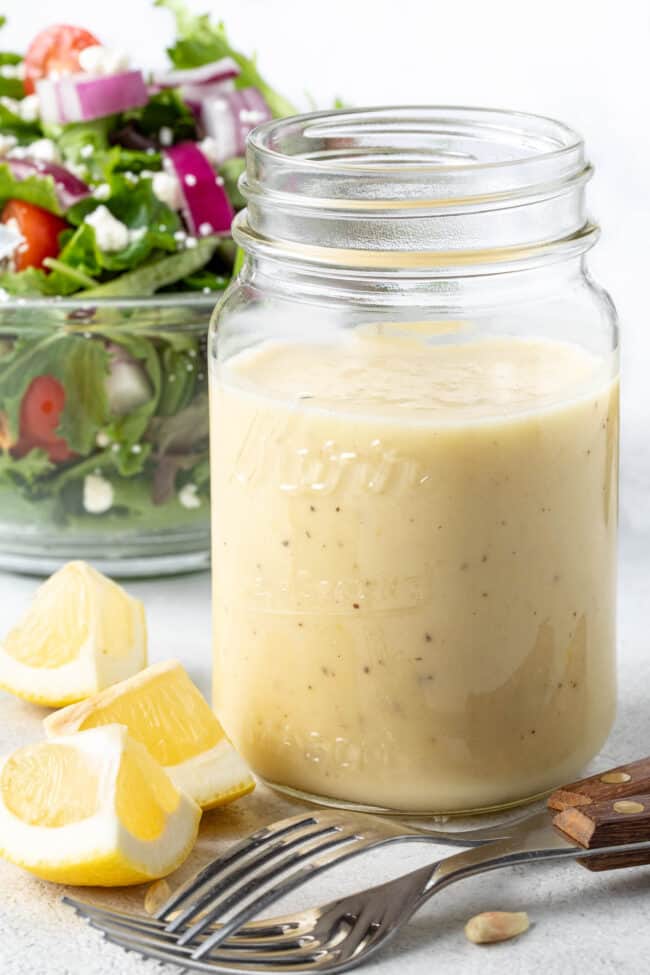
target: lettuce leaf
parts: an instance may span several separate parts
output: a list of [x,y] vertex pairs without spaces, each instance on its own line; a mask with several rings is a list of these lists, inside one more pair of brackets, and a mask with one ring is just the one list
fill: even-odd
[[108,180],[116,173],[130,172],[137,173],[144,171],[158,171],[162,169],[162,155],[156,151],[143,151],[130,149],[119,146],[113,146],[103,161],[103,178]]
[[7,452],[0,449],[0,484],[30,488],[41,478],[54,470],[55,465],[50,461],[46,452],[41,449],[34,449],[19,459],[14,458]]
[[150,139],[156,144],[160,144],[160,129],[170,129],[174,143],[186,140],[196,140],[198,136],[195,116],[175,89],[167,89],[151,96],[144,106],[130,110],[122,114],[118,123],[118,129],[131,125],[143,136]]
[[23,81],[19,78],[7,77],[0,75],[0,97],[6,97],[14,99],[21,99],[25,94]]
[[88,453],[94,445],[96,434],[110,420],[104,380],[108,372],[109,357],[103,342],[86,338],[82,335],[74,336],[60,331],[36,341],[33,336],[17,339],[9,357],[3,358],[0,373],[0,406],[6,415],[8,428],[13,438],[17,437],[22,399],[32,380],[40,375],[50,375],[57,379],[65,388],[65,403],[57,432],[66,439],[71,449],[78,453]]
[[[20,199],[57,214],[63,213],[57,198],[53,177],[49,175],[31,175],[18,181],[13,175],[7,163],[0,163],[0,202],[10,199]],[[3,126],[0,111],[0,131],[6,134]]]
[[110,148],[109,139],[109,133],[114,123],[114,117],[107,117],[88,122],[71,123],[65,126],[57,125],[48,125],[44,126],[45,135],[55,141],[66,163],[85,166],[88,170],[90,176],[100,179],[102,175],[101,168],[103,159]]
[[13,135],[22,144],[33,141],[41,137],[42,131],[39,125],[34,122],[27,122],[15,113],[4,104],[0,103],[0,130],[3,135]]
[[163,287],[181,280],[201,269],[211,258],[216,251],[221,239],[217,237],[207,237],[197,241],[196,247],[167,256],[154,258],[148,262],[106,283],[81,293],[82,298],[145,296],[151,295]]
[[[0,273],[0,287],[11,296],[20,297],[52,296],[58,294],[68,294],[73,292],[59,289],[57,281],[52,276],[47,274],[41,269],[31,267],[19,272],[8,271]],[[78,285],[73,285],[72,290],[77,290]]]
[[224,181],[224,187],[231,203],[235,210],[240,210],[245,207],[246,202],[239,188],[239,179],[246,167],[246,161],[244,157],[232,157],[220,166],[219,170],[219,174]]
[[183,69],[196,67],[226,57],[231,57],[238,65],[241,72],[235,82],[237,88],[254,86],[262,93],[274,117],[280,117],[296,114],[297,109],[285,98],[274,90],[264,79],[258,70],[255,58],[250,58],[235,49],[230,45],[223,22],[213,23],[208,15],[196,15],[190,12],[183,0],[155,0],[155,5],[169,10],[175,16],[178,38],[173,46],[168,49],[168,54],[175,68]]

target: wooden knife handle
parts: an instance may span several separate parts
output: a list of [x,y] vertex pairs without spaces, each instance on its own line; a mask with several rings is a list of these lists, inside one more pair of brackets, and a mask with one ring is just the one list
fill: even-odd
[[[611,799],[565,809],[553,818],[554,825],[579,845],[587,849],[650,841],[650,793],[640,793],[623,798]],[[578,861],[587,869],[598,871],[650,864],[650,850],[599,856]]]
[[548,807],[553,810],[561,811],[575,807],[582,807],[608,800],[620,799],[643,793],[650,793],[650,756],[634,762],[619,766],[567,785],[555,791],[548,799]]

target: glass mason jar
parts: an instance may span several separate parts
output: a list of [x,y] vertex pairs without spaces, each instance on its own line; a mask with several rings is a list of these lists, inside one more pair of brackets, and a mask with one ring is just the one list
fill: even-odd
[[585,187],[591,173],[580,137],[563,125],[544,118],[500,111],[420,107],[320,113],[264,124],[250,137],[243,187],[248,203],[233,231],[247,258],[216,313],[210,343],[215,673],[214,702],[228,732],[258,775],[276,787],[320,801],[415,813],[477,811],[525,801],[574,778],[603,744],[614,719],[618,404],[618,336],[613,303],[585,272],[585,255],[599,234],[585,212]]
[[214,295],[169,294],[141,299],[12,299],[0,304],[0,568],[47,574],[71,558],[85,558],[104,571],[118,576],[153,575],[208,567],[209,559],[208,385],[204,367],[209,317],[214,305]]

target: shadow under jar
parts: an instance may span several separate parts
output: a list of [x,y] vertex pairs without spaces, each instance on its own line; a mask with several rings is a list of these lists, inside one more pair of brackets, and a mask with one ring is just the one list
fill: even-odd
[[215,671],[214,702],[226,728],[255,771],[272,785],[319,801],[418,813],[475,811],[523,802],[573,778],[605,741],[615,714],[615,608],[618,412],[618,335],[613,305],[585,271],[585,255],[598,235],[585,213],[584,188],[591,173],[580,138],[564,125],[541,117],[488,110],[416,107],[315,114],[262,125],[250,138],[243,187],[248,203],[233,231],[247,258],[215,314],[210,343]]
[[143,299],[65,299],[9,300],[0,304],[0,568],[45,575],[71,558],[87,559],[104,572],[120,576],[157,575],[204,568],[209,564],[209,527],[208,386],[205,361],[208,323],[215,296],[164,295]]

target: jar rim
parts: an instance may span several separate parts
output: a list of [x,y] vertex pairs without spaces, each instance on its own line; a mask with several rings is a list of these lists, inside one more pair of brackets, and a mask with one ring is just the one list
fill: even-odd
[[586,250],[594,241],[596,228],[587,219],[583,190],[592,173],[580,135],[564,123],[539,115],[500,109],[419,105],[316,112],[263,123],[250,134],[247,145],[246,168],[239,182],[248,205],[233,224],[233,237],[248,252],[289,259],[295,264],[400,270],[430,268],[447,275],[452,267],[489,266],[500,268]]
[[[558,160],[583,148],[583,140],[579,133],[564,123],[547,116],[515,110],[468,106],[440,105],[400,105],[318,111],[269,121],[256,127],[248,137],[248,149],[274,160],[290,159],[295,166],[298,158],[300,168],[331,172],[334,159],[288,153],[277,148],[280,139],[300,130],[308,137],[332,135],[332,125],[348,131],[347,136],[353,133],[353,126],[411,121],[418,124],[439,122],[478,126],[496,133],[525,136],[528,143],[534,137],[546,141],[547,147],[516,158],[470,161],[464,153],[446,154],[450,160],[455,157],[464,161],[403,160],[400,171],[448,171],[506,169],[518,167],[526,160]],[[337,155],[336,169],[364,175],[386,170],[379,162],[362,162],[357,155],[354,161],[345,162]]]
[[444,106],[400,106],[317,112],[266,122],[255,129],[248,138],[246,170],[240,184],[248,202],[260,200],[290,209],[343,210],[349,207],[366,212],[415,209],[419,211],[485,209],[490,205],[515,205],[531,196],[548,196],[576,183],[584,183],[591,174],[580,135],[563,123],[544,116],[499,109]]

